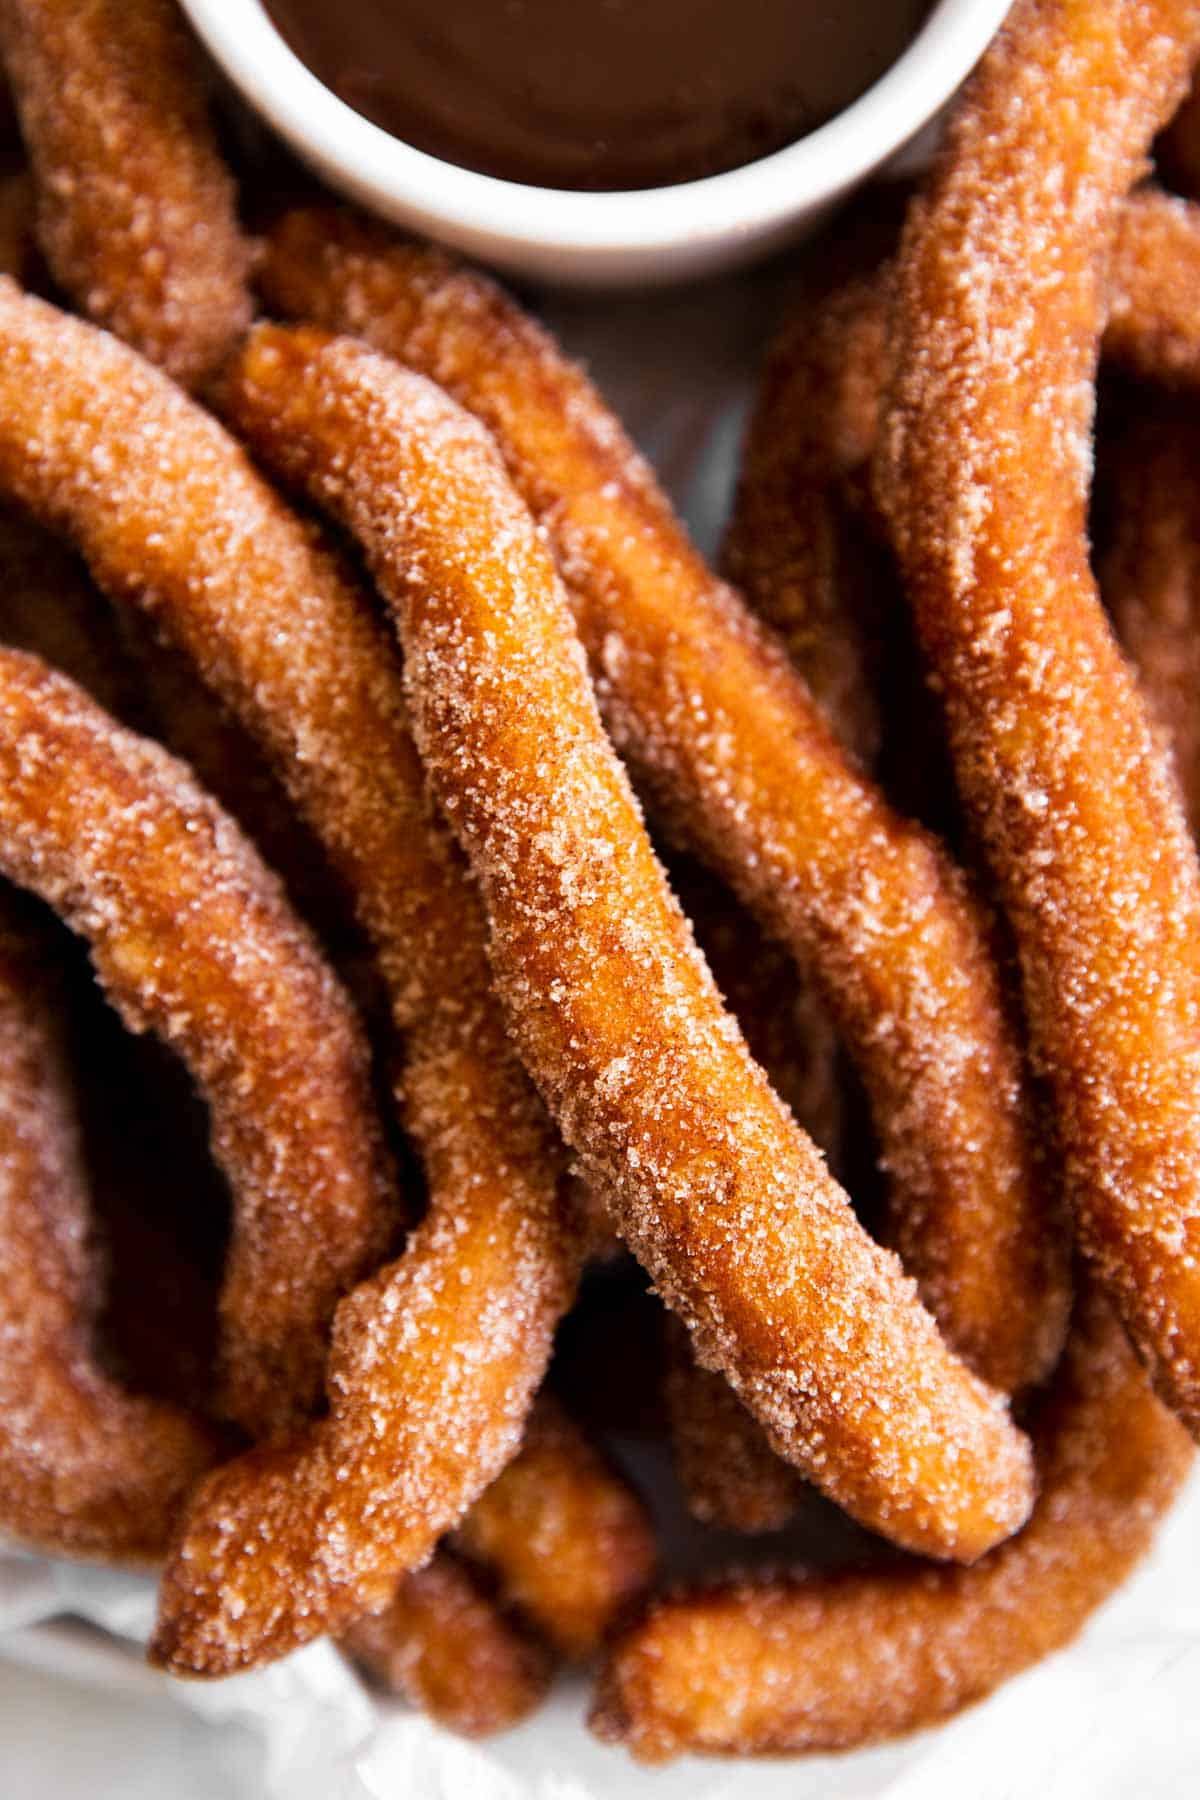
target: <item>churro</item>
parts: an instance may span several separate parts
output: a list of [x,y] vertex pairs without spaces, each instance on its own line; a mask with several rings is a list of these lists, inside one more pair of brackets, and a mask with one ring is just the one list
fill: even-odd
[[488,1569],[503,1599],[563,1656],[583,1660],[595,1653],[618,1618],[649,1583],[655,1567],[656,1547],[648,1515],[632,1489],[578,1425],[548,1396],[542,1396],[531,1414],[520,1451],[476,1502],[453,1537],[456,1549]]
[[572,1295],[585,1244],[561,1192],[563,1152],[510,1046],[490,987],[481,916],[452,844],[430,812],[423,773],[408,733],[398,658],[365,597],[261,479],[221,427],[125,345],[8,287],[0,289],[0,487],[70,534],[109,597],[144,607],[250,731],[328,857],[372,946],[405,1047],[401,1114],[423,1158],[431,1206],[404,1253],[340,1308],[326,1382],[331,1416],[275,1454],[256,1453],[217,1472],[198,1494],[166,1582],[157,1653],[176,1667],[210,1674],[248,1664],[352,1620],[450,1528],[515,1451],[527,1409],[546,1369],[554,1327]]
[[922,1291],[956,1348],[994,1381],[1012,1390],[1047,1372],[1061,1344],[1068,1303],[1064,1238],[1031,1150],[1020,1055],[982,924],[957,872],[924,833],[897,816],[850,764],[784,654],[698,558],[647,468],[583,374],[494,284],[434,251],[409,245],[343,214],[298,209],[270,234],[260,275],[266,301],[286,313],[356,333],[439,382],[493,431],[512,479],[552,542],[588,654],[607,726],[668,827],[717,870],[772,935],[787,943],[826,1004],[863,1079],[908,1245],[922,1244]]
[[1019,949],[1030,1035],[1054,1103],[1054,1124],[1081,1245],[1116,1302],[1161,1394],[1195,1430],[1200,1418],[1200,872],[1168,761],[1099,604],[1086,541],[1094,382],[1106,296],[1103,249],[1156,130],[1179,100],[1200,41],[1200,6],[1192,0],[1096,0],[1082,20],[1072,4],[1019,0],[957,111],[931,187],[910,215],[896,270],[896,374],[880,443],[877,486],[905,568],[920,641],[940,687],[961,796],[986,852]]
[[592,1714],[593,1729],[651,1762],[687,1751],[724,1754],[846,1749],[908,1732],[953,1714],[1071,1640],[1146,1552],[1193,1459],[1186,1433],[1157,1400],[1108,1307],[1084,1301],[1066,1355],[1035,1426],[1041,1488],[1032,1519],[1021,1533],[970,1569],[934,1568],[913,1562],[878,1570],[730,1581],[653,1600],[644,1618],[616,1642],[601,1677]]
[[483,1591],[468,1569],[447,1553],[439,1551],[425,1567],[401,1578],[384,1610],[360,1619],[343,1635],[340,1645],[373,1684],[403,1697],[449,1728],[468,1737],[483,1737],[512,1727],[538,1706],[548,1687],[552,1665],[548,1652],[501,1611]]
[[192,1072],[210,1107],[213,1149],[235,1195],[236,1217],[221,1299],[224,1406],[231,1417],[264,1429],[309,1401],[324,1364],[330,1315],[341,1294],[377,1260],[394,1225],[393,1197],[366,1078],[365,1047],[348,1005],[274,880],[227,818],[197,789],[185,769],[156,746],[118,727],[73,684],[23,652],[0,651],[0,871],[50,903],[89,944],[99,977],[123,1018],[136,1030],[152,1029],[176,1050]]
[[798,1130],[745,1050],[654,857],[624,772],[603,733],[565,597],[542,538],[507,481],[497,450],[478,422],[425,379],[358,344],[316,331],[258,327],[228,371],[222,401],[259,454],[331,506],[358,536],[402,633],[415,730],[438,800],[478,876],[489,917],[493,966],[515,1040],[584,1172],[609,1199],[620,1231],[691,1331],[703,1362],[723,1369],[782,1450],[854,1514],[902,1543],[969,1561],[1017,1526],[1030,1504],[1028,1455],[999,1398],[949,1354],[897,1262],[863,1233],[810,1141]]

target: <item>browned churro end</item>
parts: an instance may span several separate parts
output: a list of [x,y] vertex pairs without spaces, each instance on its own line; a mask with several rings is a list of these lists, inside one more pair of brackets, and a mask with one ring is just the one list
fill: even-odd
[[441,1551],[424,1568],[402,1578],[385,1609],[356,1621],[340,1640],[340,1646],[372,1684],[410,1701],[439,1723],[467,1737],[480,1738],[513,1728],[537,1708],[549,1687],[553,1664],[548,1652],[501,1611],[453,1557]]
[[615,1645],[599,1681],[591,1722],[598,1735],[626,1744],[641,1759],[655,1762],[683,1753],[744,1754],[842,1750],[900,1735],[949,1716],[1070,1641],[1144,1554],[1193,1461],[1188,1437],[1156,1398],[1108,1307],[1092,1298],[1083,1302],[1069,1349],[1035,1428],[1042,1491],[1025,1530],[970,1569],[936,1568],[911,1562],[871,1572],[727,1582],[661,1597]]
[[579,1660],[593,1655],[619,1617],[650,1582],[658,1555],[650,1518],[638,1496],[590,1438],[552,1399],[543,1395],[532,1412],[520,1451],[469,1511],[454,1538],[455,1547],[488,1569],[505,1597],[561,1654]]

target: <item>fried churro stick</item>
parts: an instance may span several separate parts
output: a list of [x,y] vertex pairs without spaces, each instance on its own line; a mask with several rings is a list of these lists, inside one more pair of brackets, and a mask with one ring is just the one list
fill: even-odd
[[[1193,0],[1103,0],[1083,15],[1065,1],[1019,0],[953,123],[946,158],[906,231],[897,278],[897,377],[880,446],[879,491],[895,531],[924,651],[941,685],[960,790],[986,851],[1018,945],[1033,1046],[1048,1080],[1080,1241],[1122,1314],[1163,1398],[1200,1431],[1200,872],[1170,768],[1100,606],[1087,555],[1086,524],[1093,386],[1105,297],[1102,246],[1157,126],[1170,114],[1200,43],[1200,5]],[[1071,173],[1065,188],[1047,170]]]
[[846,760],[806,690],[730,589],[716,581],[695,553],[648,470],[581,372],[494,285],[433,251],[406,245],[337,213],[292,212],[270,236],[261,278],[270,305],[358,334],[440,382],[495,433],[512,479],[553,542],[592,667],[607,725],[668,825],[724,877],[772,935],[788,943],[827,1004],[870,1096],[882,1152],[907,1224],[906,1248],[921,1244],[921,1288],[956,1348],[992,1381],[1013,1390],[1051,1367],[1061,1343],[1069,1297],[1062,1234],[1031,1153],[1020,1055],[979,918],[956,873],[926,835],[895,815]]
[[[769,941],[718,880],[689,859],[675,858],[667,865],[671,882],[729,1008],[777,1092],[841,1178],[847,1124],[842,1060],[828,1012],[800,978],[786,949]],[[804,1488],[802,1477],[773,1452],[758,1422],[745,1409],[722,1376],[700,1366],[693,1358],[686,1331],[667,1313],[664,1399],[675,1467],[690,1511],[702,1522],[756,1533],[779,1528],[792,1516]]]
[[199,384],[249,322],[248,251],[235,219],[233,186],[212,137],[186,27],[171,0],[1,0],[0,52],[12,85],[35,179],[40,245],[56,281],[86,313],[127,339],[186,385]]
[[183,1498],[217,1453],[216,1440],[181,1409],[124,1391],[97,1366],[91,1342],[99,1298],[80,1145],[55,999],[55,971],[48,965],[39,932],[14,893],[0,888],[0,1255],[5,1275],[0,1287],[0,1531],[45,1552],[125,1562],[153,1561],[162,1554]]
[[771,349],[746,439],[733,514],[721,553],[725,569],[752,607],[774,629],[843,746],[874,770],[883,736],[878,689],[879,551],[846,506],[848,490],[861,481],[874,447],[881,396],[888,371],[885,273],[857,277],[798,306]]
[[331,1417],[285,1447],[228,1465],[197,1494],[178,1556],[167,1572],[157,1654],[177,1667],[213,1674],[257,1661],[352,1620],[418,1562],[510,1458],[548,1359],[554,1327],[573,1293],[584,1245],[560,1199],[561,1148],[508,1042],[487,971],[482,918],[451,841],[430,816],[423,773],[408,733],[397,655],[367,603],[216,423],[124,345],[13,290],[0,284],[0,487],[70,533],[108,595],[146,607],[256,738],[337,872],[372,945],[407,1047],[402,1115],[424,1159],[431,1205],[402,1258],[356,1290],[339,1309],[327,1376]]
[[426,1567],[401,1578],[387,1607],[356,1622],[341,1639],[341,1647],[372,1683],[403,1697],[452,1730],[469,1737],[484,1737],[513,1727],[537,1707],[548,1688],[553,1665],[547,1651],[510,1619],[484,1594],[468,1570],[452,1556],[440,1551]]
[[507,482],[496,448],[477,422],[426,380],[349,340],[331,341],[321,332],[259,328],[227,373],[224,402],[259,452],[332,506],[358,535],[403,631],[416,732],[438,797],[480,880],[490,920],[494,971],[518,1045],[586,1174],[609,1197],[622,1234],[692,1331],[704,1362],[723,1368],[782,1449],[853,1513],[899,1541],[969,1560],[1020,1523],[1029,1504],[1027,1451],[998,1398],[949,1354],[896,1261],[866,1238],[817,1153],[774,1096],[727,1013],[654,857],[624,773],[603,733],[561,586],[539,533]]
[[1191,389],[1200,384],[1200,314],[1195,299],[1200,287],[1200,206],[1147,187],[1129,199],[1121,212],[1108,299],[1108,318],[1104,341],[1105,354],[1134,372],[1156,381]]
[[378,1257],[394,1224],[392,1195],[366,1078],[364,1045],[345,1000],[272,878],[229,821],[165,752],[118,727],[71,683],[21,652],[0,651],[0,872],[46,899],[89,944],[98,974],[115,1006],[134,1030],[152,1029],[180,1054],[210,1104],[214,1152],[236,1195],[235,1227],[221,1300],[226,1408],[241,1420],[271,1420],[310,1395],[323,1367],[330,1316],[339,1297]]
[[1113,443],[1102,446],[1107,478],[1112,490],[1112,535],[1098,568],[1100,590],[1122,644],[1137,669],[1143,691],[1169,741],[1193,837],[1200,833],[1200,600],[1200,428],[1191,405],[1157,398]]
[[1145,1554],[1193,1459],[1187,1436],[1154,1394],[1108,1307],[1083,1301],[1066,1355],[1035,1428],[1041,1488],[1032,1519],[1021,1533],[970,1569],[932,1568],[913,1562],[873,1571],[726,1582],[652,1601],[644,1618],[616,1641],[599,1684],[590,1722],[601,1737],[622,1742],[648,1762],[687,1752],[728,1754],[846,1749],[908,1732],[954,1713],[1070,1641]]
[[723,1376],[696,1363],[685,1329],[668,1314],[665,1375],[663,1392],[675,1469],[692,1516],[706,1524],[746,1534],[772,1532],[785,1526],[795,1514],[805,1489],[799,1471],[776,1455],[758,1421],[747,1411]]
[[656,1549],[650,1520],[635,1493],[589,1438],[551,1398],[542,1395],[530,1417],[520,1451],[474,1505],[454,1537],[455,1548],[490,1571],[503,1597],[562,1655],[583,1660],[596,1652],[619,1616],[647,1586],[654,1572]]

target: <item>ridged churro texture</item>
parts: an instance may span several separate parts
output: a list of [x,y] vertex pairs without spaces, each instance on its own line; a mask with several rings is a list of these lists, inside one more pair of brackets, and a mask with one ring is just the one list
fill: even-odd
[[579,641],[552,561],[483,427],[429,382],[350,340],[260,326],[228,373],[224,402],[257,451],[331,507],[357,534],[401,628],[416,732],[438,800],[476,870],[489,915],[495,974],[519,1048],[587,1175],[609,1197],[622,1233],[692,1331],[704,1362],[723,1368],[784,1451],[857,1516],[905,1543],[969,1561],[1020,1523],[1030,1502],[1028,1453],[998,1397],[951,1357],[894,1258],[875,1246],[744,1048],[654,858],[627,780],[601,728]]
[[0,55],[15,95],[20,123],[35,178],[38,240],[55,279],[84,313],[121,335],[186,386],[198,385],[249,323],[249,248],[237,224],[233,183],[213,139],[195,48],[174,0],[4,0],[0,7]]
[[1095,378],[1106,297],[1104,253],[1153,137],[1180,99],[1200,40],[1200,4],[1169,0],[1019,0],[953,120],[943,158],[907,225],[896,274],[896,373],[880,445],[877,486],[905,568],[922,647],[940,685],[961,794],[986,850],[1019,950],[1033,1048],[1052,1094],[1056,1132],[1081,1244],[1117,1304],[1163,1396],[1200,1431],[1200,874],[1171,767],[1099,603],[1086,538]]

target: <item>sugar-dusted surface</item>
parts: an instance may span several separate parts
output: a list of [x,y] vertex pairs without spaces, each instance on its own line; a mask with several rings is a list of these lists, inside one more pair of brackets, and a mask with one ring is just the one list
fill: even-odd
[[988,853],[1020,952],[1028,1023],[1050,1090],[1081,1242],[1117,1303],[1164,1396],[1200,1430],[1200,874],[1169,763],[1103,614],[1088,563],[1085,518],[1092,459],[1094,380],[1105,301],[1105,262],[1122,202],[1154,135],[1182,94],[1200,39],[1200,6],[1193,0],[1020,0],[956,116],[930,191],[909,219],[895,289],[898,373],[880,446],[879,487],[905,564],[923,649],[941,684],[961,792]]
[[133,1030],[153,1029],[181,1055],[210,1105],[214,1154],[230,1181],[235,1201],[234,1233],[221,1299],[225,1393],[230,1410],[263,1426],[295,1414],[318,1394],[330,1318],[338,1298],[378,1256],[392,1224],[392,1196],[366,1078],[365,1046],[344,998],[272,877],[226,817],[198,790],[185,768],[152,744],[115,726],[79,689],[26,654],[0,652],[0,870],[44,899],[87,941],[107,994]]
[[467,1737],[481,1737],[512,1728],[540,1704],[549,1685],[553,1663],[546,1650],[495,1604],[465,1566],[446,1552],[438,1552],[424,1568],[402,1577],[385,1609],[357,1621],[341,1640],[341,1646],[371,1683],[410,1702],[450,1729]]
[[[869,267],[871,250],[894,246],[895,230],[845,228],[849,246],[831,251],[837,273],[794,307],[769,356],[750,429],[724,555],[755,610],[776,628],[791,660],[843,743],[888,788],[890,776],[913,796],[925,820],[945,811],[945,758],[912,648],[902,584],[870,499],[868,475],[890,363],[886,263]],[[914,1207],[903,1183],[892,1183],[885,1231],[948,1339],[983,1377],[1012,1392],[1044,1378],[1061,1349],[1069,1296],[1067,1233],[1038,1181],[991,1189],[989,1206],[978,1189],[964,1188],[943,1204]]]
[[[333,1417],[274,1456],[233,1463],[200,1492],[165,1592],[158,1654],[197,1673],[246,1666],[351,1618],[450,1527],[516,1448],[525,1412],[544,1371],[554,1326],[572,1293],[581,1250],[559,1204],[560,1149],[508,1043],[490,991],[480,913],[448,839],[431,817],[422,773],[408,734],[396,654],[362,596],[263,481],[221,427],[124,345],[8,288],[0,294],[1,486],[72,535],[109,596],[144,608],[226,701],[264,750],[339,875],[373,946],[406,1047],[401,1110],[425,1160],[432,1206],[402,1258],[354,1296],[340,1316],[328,1378]],[[288,1396],[272,1391],[250,1422],[279,1418]],[[386,1244],[380,1236],[353,1272],[365,1274]],[[320,1392],[321,1362],[310,1371],[309,1401]]]
[[650,1517],[632,1488],[580,1426],[548,1395],[542,1395],[531,1414],[520,1451],[474,1505],[454,1539],[455,1547],[487,1569],[500,1593],[562,1655],[585,1660],[597,1652],[614,1623],[647,1586],[655,1569],[656,1549]]
[[1134,398],[1135,416],[1117,426],[1117,441],[1100,445],[1106,487],[1109,537],[1097,570],[1101,593],[1119,638],[1137,670],[1143,692],[1167,738],[1193,835],[1200,831],[1200,547],[1200,425],[1190,400],[1144,399]]
[[[348,1620],[449,1529],[511,1454],[549,1356],[554,1327],[572,1295],[584,1246],[561,1196],[562,1148],[510,1045],[490,986],[481,912],[451,839],[433,816],[407,725],[398,654],[364,596],[269,487],[219,424],[120,342],[6,285],[0,292],[0,488],[70,534],[109,597],[145,609],[254,735],[330,860],[375,951],[397,1026],[406,1036],[401,1112],[425,1162],[431,1207],[400,1260],[355,1294],[340,1313],[328,1378],[332,1418],[279,1452],[221,1470],[199,1495],[165,1591],[159,1654],[197,1673],[246,1666]],[[286,1394],[268,1392],[247,1422],[297,1423]],[[334,1261],[364,1274],[373,1264],[341,1244]],[[320,1362],[311,1371],[309,1401],[319,1393]]]
[[[733,592],[707,570],[611,412],[549,337],[487,279],[340,215],[302,211],[286,216],[267,243],[261,275],[268,304],[358,334],[441,383],[494,432],[509,472],[555,551],[588,655],[607,727],[669,827],[719,871],[772,934],[786,942],[825,1000],[869,1094],[883,1157],[914,1241],[928,1229],[960,1247],[1031,1229],[1044,1250],[1046,1308],[1021,1315],[1035,1330],[1017,1360],[1017,1372],[1049,1367],[1062,1336],[1067,1293],[1043,1184],[1031,1150],[1020,1058],[981,920],[956,871],[926,834],[898,816],[850,763],[803,683]],[[922,1270],[929,1293],[941,1278],[930,1254]],[[984,1278],[983,1259],[959,1280]],[[990,1297],[977,1310],[997,1319]]]
[[347,339],[259,326],[230,374],[228,404],[257,450],[338,512],[357,533],[401,627],[416,732],[437,797],[480,878],[491,926],[493,966],[519,1048],[587,1176],[609,1195],[623,1234],[692,1331],[704,1362],[722,1367],[786,1452],[859,1517],[906,1544],[969,1560],[1016,1526],[1030,1504],[1028,1452],[999,1399],[950,1355],[895,1259],[866,1238],[810,1141],[798,1130],[745,1050],[654,857],[624,772],[602,730],[579,641],[550,557],[484,429],[430,383]]
[[1200,286],[1200,206],[1147,187],[1132,196],[1120,214],[1110,286],[1108,323],[1104,341],[1105,353],[1145,377],[1194,390],[1200,383],[1200,322],[1195,298]]
[[59,1554],[141,1563],[160,1557],[184,1496],[217,1452],[208,1430],[179,1409],[124,1391],[98,1367],[91,1342],[98,1297],[88,1198],[65,1052],[56,1012],[55,973],[37,929],[8,888],[0,889],[0,1267],[0,1531],[32,1547]]
[[236,223],[234,191],[205,115],[205,95],[188,33],[172,0],[3,0],[0,10],[0,53],[15,95],[22,131],[34,171],[40,245],[57,282],[87,314],[119,333],[189,386],[201,380],[250,321],[246,280],[250,251]]
[[1091,1297],[1083,1302],[1064,1359],[1035,1427],[1041,1492],[1025,1530],[970,1569],[933,1568],[913,1562],[871,1572],[734,1581],[664,1596],[615,1645],[599,1684],[591,1722],[600,1735],[625,1742],[638,1756],[654,1761],[684,1752],[737,1753],[843,1749],[903,1734],[961,1709],[1070,1640],[1146,1552],[1192,1461],[1187,1435],[1156,1398],[1108,1307]]

